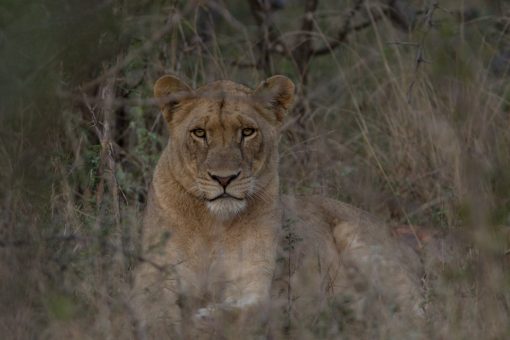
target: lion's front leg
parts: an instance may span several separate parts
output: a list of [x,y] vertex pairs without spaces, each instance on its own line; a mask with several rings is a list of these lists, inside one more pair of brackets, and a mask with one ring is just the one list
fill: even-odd
[[[264,258],[240,259],[233,254],[227,263],[231,270],[227,274],[223,296],[220,302],[210,304],[197,310],[194,315],[195,324],[198,328],[209,332],[214,329],[223,331],[227,338],[240,338],[263,332],[268,321],[266,312],[269,306],[269,295],[274,265],[274,260]],[[227,324],[229,329],[224,329]]]
[[227,277],[229,283],[226,287],[224,298],[224,302],[232,307],[241,308],[245,308],[266,303],[269,298],[271,282],[275,268],[276,248],[276,238],[272,228],[261,232],[259,228],[258,232],[246,236],[238,247],[229,251],[226,255],[225,261]]

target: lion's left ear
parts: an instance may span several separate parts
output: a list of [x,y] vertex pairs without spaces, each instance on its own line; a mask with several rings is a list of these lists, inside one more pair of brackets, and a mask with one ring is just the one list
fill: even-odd
[[277,121],[280,123],[283,121],[285,114],[292,104],[294,96],[295,86],[293,82],[287,77],[280,75],[276,75],[267,79],[260,84],[254,92],[256,99],[265,103],[266,107],[274,113]]

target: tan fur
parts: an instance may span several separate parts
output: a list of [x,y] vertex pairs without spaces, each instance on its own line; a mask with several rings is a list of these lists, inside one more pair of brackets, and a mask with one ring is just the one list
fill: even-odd
[[[287,317],[269,322],[279,328],[294,320],[303,320],[302,327],[318,314],[330,297],[347,296],[357,319],[365,317],[375,301],[386,307],[391,303],[405,312],[419,313],[420,294],[415,274],[409,270],[409,260],[388,235],[388,231],[361,211],[342,203],[321,197],[303,198],[279,196],[278,163],[278,131],[285,113],[291,104],[294,90],[293,82],[282,76],[274,76],[263,82],[256,90],[228,81],[219,81],[194,90],[175,77],[165,76],[156,83],[154,91],[169,127],[170,140],[157,165],[150,191],[143,229],[143,261],[136,274],[135,299],[143,327],[153,334],[165,332],[170,336],[185,336],[190,327],[182,325],[190,320],[207,319],[218,310],[277,310],[283,307]],[[224,190],[219,179],[233,178]],[[243,137],[243,128],[256,131],[251,135]],[[231,196],[219,198],[223,190]]]

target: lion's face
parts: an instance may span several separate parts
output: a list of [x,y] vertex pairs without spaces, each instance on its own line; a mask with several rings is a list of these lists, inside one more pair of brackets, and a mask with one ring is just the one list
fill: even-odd
[[261,84],[257,90],[253,91],[241,85],[227,81],[216,82],[193,91],[175,77],[165,76],[156,82],[155,95],[162,100],[162,109],[170,128],[169,158],[175,170],[173,174],[187,191],[202,200],[212,214],[224,219],[232,217],[242,212],[247,206],[252,198],[258,197],[264,186],[277,177],[277,147],[278,131],[284,112],[290,104],[294,90],[293,85],[286,77],[276,76]]
[[179,159],[186,166],[184,170],[193,181],[192,185],[187,189],[195,195],[203,199],[210,211],[216,214],[229,216],[240,212],[245,208],[247,199],[256,193],[259,180],[268,156],[274,153],[276,137],[276,132],[274,127],[258,117],[252,106],[246,103],[247,98],[227,98],[223,99],[211,97],[194,100],[186,105],[187,109],[176,113],[175,120],[171,127],[171,135],[172,151],[180,155]]

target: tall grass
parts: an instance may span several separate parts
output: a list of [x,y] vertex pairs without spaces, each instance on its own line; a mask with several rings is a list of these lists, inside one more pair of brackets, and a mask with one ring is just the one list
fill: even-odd
[[[415,1],[408,4],[419,8],[414,25],[404,30],[381,12],[380,1],[366,1],[357,13],[349,14],[356,1],[342,3],[323,0],[314,15],[314,30],[309,37],[316,46],[327,46],[350,15],[354,23],[368,22],[367,27],[351,33],[341,44],[323,55],[312,57],[306,65],[306,85],[297,60],[279,53],[271,54],[267,68],[260,63],[264,40],[263,27],[256,24],[247,3],[230,1],[201,9],[183,1],[93,2],[87,7],[78,2],[31,1],[27,7],[8,1],[0,13],[1,74],[0,179],[0,335],[7,338],[136,338],[136,319],[127,299],[134,269],[139,262],[140,222],[153,167],[167,139],[166,128],[150,95],[153,81],[166,72],[177,74],[196,86],[215,79],[226,78],[254,86],[272,71],[290,76],[298,84],[298,102],[289,116],[282,135],[280,172],[283,193],[319,193],[345,201],[374,213],[391,226],[408,225],[422,228],[437,236],[418,250],[425,266],[423,279],[428,305],[426,332],[433,338],[507,338],[510,334],[510,279],[509,275],[510,223],[510,113],[508,70],[508,17],[503,10],[475,1],[441,1],[430,15],[430,2]],[[292,47],[301,32],[302,3],[288,1],[286,8],[272,13],[273,31]]]

